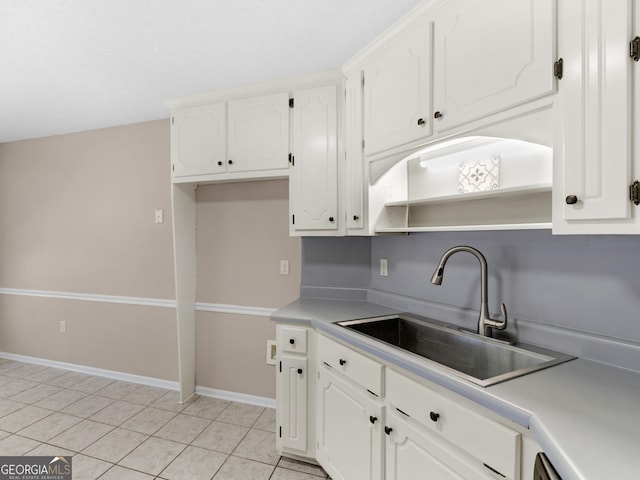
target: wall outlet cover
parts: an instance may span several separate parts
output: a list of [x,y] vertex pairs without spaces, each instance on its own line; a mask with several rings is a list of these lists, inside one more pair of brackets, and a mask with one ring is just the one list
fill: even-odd
[[276,358],[277,350],[276,341],[274,340],[267,340],[266,363],[270,365],[275,365],[276,363]]

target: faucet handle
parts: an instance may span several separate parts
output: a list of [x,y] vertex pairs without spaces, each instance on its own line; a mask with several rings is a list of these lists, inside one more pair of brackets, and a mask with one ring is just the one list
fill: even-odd
[[503,316],[503,320],[500,322],[496,322],[495,328],[499,330],[502,330],[506,328],[507,324],[508,316],[506,307],[504,303],[502,303],[501,306],[501,311]]

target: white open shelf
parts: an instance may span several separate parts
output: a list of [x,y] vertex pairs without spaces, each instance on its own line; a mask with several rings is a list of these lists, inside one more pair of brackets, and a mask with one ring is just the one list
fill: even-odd
[[434,197],[417,199],[402,201],[397,201],[385,203],[385,207],[408,206],[413,206],[440,203],[462,202],[475,200],[492,197],[492,198],[518,196],[535,193],[550,192],[552,187],[551,183],[543,183],[545,184],[529,185],[478,192],[444,195]]
[[376,233],[401,233],[424,232],[453,231],[485,231],[490,230],[494,231],[505,230],[523,230],[546,229],[551,229],[551,222],[543,222],[539,223],[525,223],[503,224],[462,225],[450,226],[436,226],[414,227],[383,228],[385,227],[376,228]]
[[[386,189],[384,176],[377,190],[387,194],[380,206],[375,223],[375,233],[392,233],[453,231],[551,229],[552,152],[550,147],[515,140],[490,137],[471,137],[456,140],[448,144],[437,146],[406,159],[393,168],[404,172],[404,189]],[[468,190],[468,173],[462,174],[463,168],[470,164],[474,167],[483,159],[487,159],[487,176],[494,184],[491,189],[461,193],[459,189]],[[490,163],[499,158],[499,165]],[[395,180],[390,174],[389,183]]]

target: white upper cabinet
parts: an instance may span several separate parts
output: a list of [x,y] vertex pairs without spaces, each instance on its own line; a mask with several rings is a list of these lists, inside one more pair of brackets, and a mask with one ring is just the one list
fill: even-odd
[[363,98],[362,79],[362,73],[359,71],[346,79],[345,86],[345,132],[346,150],[345,155],[346,163],[345,180],[346,188],[345,208],[347,233],[362,234],[367,224],[365,205],[366,205],[368,181],[365,177],[365,168],[362,143],[363,139],[362,126],[362,102]]
[[289,96],[286,92],[274,95],[231,101],[228,106],[228,172],[288,169],[289,137]]
[[434,29],[434,98],[433,103],[434,129],[439,132],[500,112],[553,92],[555,87],[553,64],[555,60],[555,2],[551,0],[448,0],[435,16]]
[[304,235],[316,232],[334,232],[338,230],[340,222],[338,214],[338,197],[337,124],[337,85],[295,91],[294,96],[292,135],[293,139],[292,160],[290,170],[290,191],[291,233]]
[[632,81],[633,70],[639,68],[630,55],[630,42],[636,34],[633,30],[633,2],[629,0],[605,1],[579,1],[559,0],[558,18],[559,26],[559,54],[563,60],[563,77],[559,83],[559,100],[556,114],[558,135],[554,149],[553,224],[554,233],[639,233],[636,208],[630,199],[629,190],[638,171],[632,155],[633,102]]
[[224,173],[226,165],[226,107],[224,103],[220,103],[209,106],[192,108],[174,113],[172,117],[171,132],[172,167],[174,177],[209,174]]
[[289,130],[289,93],[281,93],[177,110],[172,116],[171,137],[173,172],[174,181],[180,183],[198,182],[204,183],[264,178],[283,177],[288,176]]
[[364,119],[365,155],[371,155],[427,137],[432,133],[431,110],[431,23],[426,20],[420,20],[391,40],[370,60],[364,66]]

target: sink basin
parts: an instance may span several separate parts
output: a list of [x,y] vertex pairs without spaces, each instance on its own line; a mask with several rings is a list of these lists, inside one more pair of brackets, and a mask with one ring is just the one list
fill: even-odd
[[529,345],[520,344],[516,345],[430,322],[428,320],[403,314],[372,318],[335,322],[341,326],[436,363],[441,367],[478,385],[485,387],[568,361],[576,357]]

